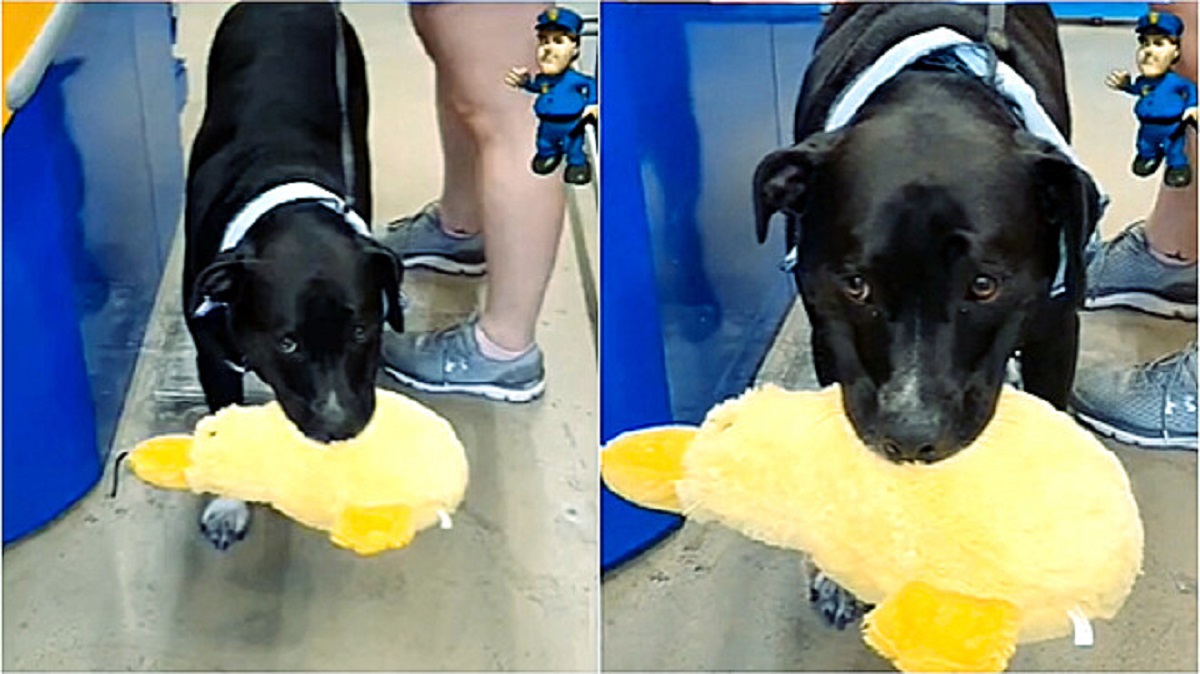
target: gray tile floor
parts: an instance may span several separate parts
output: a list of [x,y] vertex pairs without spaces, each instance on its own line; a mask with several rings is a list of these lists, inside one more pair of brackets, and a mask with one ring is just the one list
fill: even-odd
[[[197,497],[149,488],[126,474],[117,498],[107,498],[107,481],[50,527],[4,550],[3,669],[106,670],[595,670],[598,649],[596,407],[598,382],[590,275],[597,267],[595,193],[584,188],[571,190],[570,218],[537,333],[547,359],[547,395],[529,405],[496,404],[450,396],[418,397],[451,420],[468,451],[472,480],[452,531],[425,531],[406,549],[365,559],[332,547],[323,535],[261,509],[248,539],[227,553],[218,553],[196,535]],[[437,194],[441,172],[433,103],[433,71],[411,29],[405,5],[352,3],[345,10],[361,36],[369,62],[376,211],[381,220],[414,211]],[[195,379],[190,340],[181,318],[179,288],[182,242],[177,240],[116,439],[117,451],[155,434],[187,430],[206,411]],[[416,273],[406,276],[412,329],[444,325],[469,314],[481,295],[481,282]],[[183,117],[185,141],[190,142],[203,104],[203,75],[207,46],[226,4],[180,4],[179,54],[186,58],[192,90]],[[250,401],[267,399],[265,386],[250,386]]]
[[[602,590],[602,658],[606,670],[873,670],[890,671],[888,663],[871,653],[855,630],[840,632],[824,627],[807,604],[799,555],[757,543],[719,525],[687,523],[679,532],[643,556],[606,577]],[[1145,568],[1123,610],[1112,621],[1096,623],[1096,646],[1086,649],[1074,648],[1068,639],[1021,646],[1011,663],[1011,670],[1072,671],[1197,671],[1196,573],[1197,569],[1197,512],[1196,453],[1149,452],[1106,441],[1126,466],[1146,528]],[[1103,77],[1111,67],[1123,66],[1131,42],[1127,28],[1066,27],[1062,30],[1076,129],[1076,148],[1114,199],[1101,226],[1107,238],[1144,213],[1151,202],[1157,181],[1135,179],[1127,170],[1135,131],[1130,102],[1102,87]],[[1084,315],[1081,367],[1144,361],[1177,348],[1196,336],[1196,324],[1158,320],[1128,312],[1110,311]],[[792,311],[758,378],[800,388],[816,388],[808,344],[808,326],[801,307]]]

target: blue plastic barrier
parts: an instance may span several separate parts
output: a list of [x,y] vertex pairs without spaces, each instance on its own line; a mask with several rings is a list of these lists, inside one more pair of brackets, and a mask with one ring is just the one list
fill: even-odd
[[[654,273],[637,154],[612,144],[636,123],[637,105],[632,97],[616,95],[606,98],[604,113],[605,132],[600,136],[604,178],[600,196],[604,223],[600,230],[601,251],[610,251],[603,255],[600,288],[602,369],[601,384],[601,440],[605,444],[624,431],[664,423],[672,419],[666,373],[657,294],[654,289]],[[640,553],[646,546],[679,527],[683,520],[676,516],[638,508],[614,495],[602,484],[601,505],[601,554],[603,570],[612,568]],[[639,51],[622,49],[619,41],[612,41],[609,20],[614,5],[604,4],[602,10],[604,66],[601,70],[600,91],[611,84],[619,91],[620,84],[612,82],[614,73],[625,73],[636,67]]]
[[29,102],[15,112],[3,136],[3,539],[6,544],[48,523],[91,489],[101,473],[120,415],[178,221],[182,202],[183,169],[177,84],[183,75],[172,54],[171,9],[164,3],[84,4]]
[[[784,250],[781,233],[762,247],[754,240],[750,184],[755,164],[768,152],[790,141],[792,106],[819,24],[820,8],[812,5],[713,6],[603,3],[601,88],[604,104],[602,212],[601,351],[601,430],[604,443],[626,430],[673,422],[698,423],[714,403],[744,390],[750,383],[794,294],[790,279],[777,268]],[[605,490],[602,495],[601,569],[610,571],[679,527],[680,517],[637,508]],[[645,60],[648,48],[653,54],[652,68]]]
[[5,543],[45,523],[89,490],[101,473],[101,454],[96,450],[94,413],[76,307],[74,261],[80,254],[78,221],[82,191],[82,173],[76,151],[65,131],[62,83],[71,67],[57,65],[48,72],[37,95],[12,120],[3,137],[3,216],[3,526]]

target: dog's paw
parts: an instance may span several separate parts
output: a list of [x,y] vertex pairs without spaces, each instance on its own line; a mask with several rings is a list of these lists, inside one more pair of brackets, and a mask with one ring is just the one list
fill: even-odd
[[809,599],[812,604],[824,621],[841,631],[848,625],[856,622],[872,608],[871,604],[864,603],[847,590],[818,570],[809,577]]
[[219,550],[225,550],[244,538],[250,523],[250,510],[248,504],[243,501],[235,499],[215,498],[207,503],[199,520],[200,532]]

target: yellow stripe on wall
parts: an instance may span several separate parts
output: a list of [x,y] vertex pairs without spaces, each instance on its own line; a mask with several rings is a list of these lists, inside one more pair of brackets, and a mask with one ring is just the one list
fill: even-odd
[[[57,4],[56,2],[3,2],[0,6],[0,24],[2,24],[2,60],[3,80],[0,84],[0,99],[2,99],[11,75],[18,67],[38,37]],[[12,113],[6,103],[2,108],[4,127],[8,122]]]

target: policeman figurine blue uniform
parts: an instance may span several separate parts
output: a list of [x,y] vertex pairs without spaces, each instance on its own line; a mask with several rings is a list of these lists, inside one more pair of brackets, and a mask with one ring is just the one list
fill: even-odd
[[1140,75],[1132,82],[1128,71],[1113,70],[1105,81],[1108,87],[1139,97],[1134,110],[1140,124],[1136,143],[1137,153],[1131,169],[1139,177],[1153,174],[1165,156],[1167,166],[1163,182],[1170,187],[1184,187],[1192,181],[1192,172],[1185,152],[1186,122],[1195,123],[1197,118],[1197,91],[1196,84],[1172,71],[1172,67],[1181,57],[1180,39],[1183,32],[1183,23],[1178,17],[1169,13],[1152,11],[1139,18],[1135,29],[1138,36],[1137,63]]
[[551,174],[565,154],[567,164],[562,178],[568,183],[585,184],[591,180],[591,168],[584,150],[584,124],[597,116],[597,91],[596,80],[570,67],[579,55],[579,34],[583,22],[581,17],[570,9],[553,7],[538,15],[535,28],[538,36],[537,60],[541,72],[531,77],[526,68],[514,67],[505,76],[505,83],[538,95],[533,109],[539,120],[536,142],[537,151],[532,161],[532,170],[539,175]]

